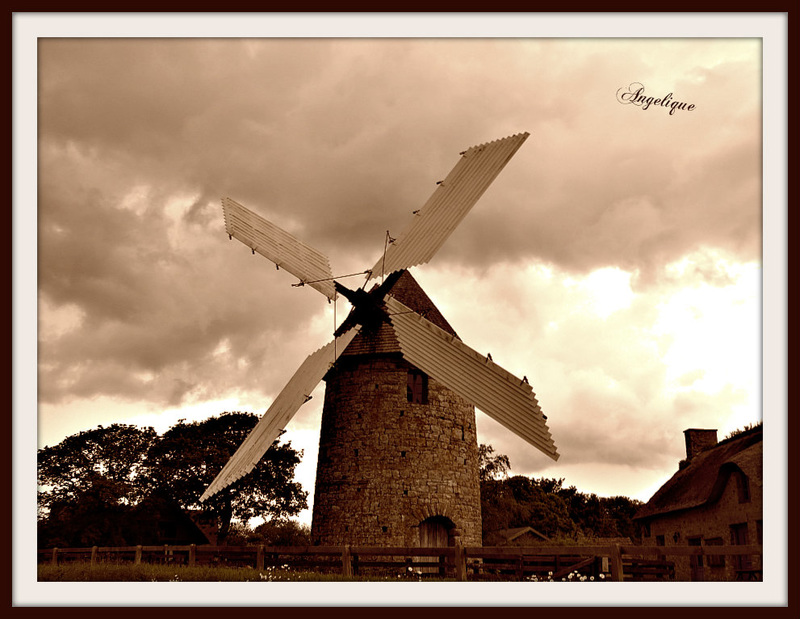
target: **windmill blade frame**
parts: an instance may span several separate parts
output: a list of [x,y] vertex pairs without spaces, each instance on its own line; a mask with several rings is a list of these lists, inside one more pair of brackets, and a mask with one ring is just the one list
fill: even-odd
[[310,394],[328,371],[330,367],[358,333],[360,327],[355,327],[346,333],[333,340],[307,357],[242,443],[200,498],[202,502],[229,486],[252,470],[299,409],[308,399]]
[[231,238],[235,238],[250,248],[254,253],[258,253],[298,278],[302,284],[316,289],[331,300],[335,299],[336,292],[334,288],[333,275],[329,261],[325,255],[304,243],[286,231],[228,197],[224,197],[222,203],[226,231]]
[[373,267],[369,279],[387,275],[395,271],[426,263],[430,260],[476,203],[529,136],[528,131],[472,147],[461,153],[461,158],[420,210],[416,212],[411,223],[389,246]]
[[492,360],[469,347],[457,338],[436,326],[392,297],[387,295],[385,304],[404,358],[433,378],[474,405],[483,412],[554,460],[559,456],[544,417],[530,385],[497,365]]

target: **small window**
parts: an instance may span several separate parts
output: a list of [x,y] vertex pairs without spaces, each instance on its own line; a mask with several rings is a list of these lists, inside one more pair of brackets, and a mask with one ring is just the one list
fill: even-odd
[[[703,568],[703,555],[692,555],[692,560],[691,562],[693,567],[698,568],[696,567]],[[690,537],[686,540],[689,546],[701,546],[702,542],[702,537],[698,536],[696,537]]]
[[[725,555],[707,555],[707,562],[710,567],[725,567]],[[716,537],[705,540],[705,546],[723,546],[723,539],[720,537]]]
[[747,523],[738,523],[730,526],[731,534],[731,543],[734,545],[747,545],[748,541],[747,528]]
[[[730,526],[731,538],[732,545],[748,545],[748,536],[747,523],[738,523]],[[745,555],[734,555],[733,557],[734,567],[739,570],[749,570],[751,567],[751,560],[749,556]]]
[[419,370],[413,369],[408,371],[407,386],[407,396],[408,402],[419,404],[428,404],[428,376]]
[[[659,546],[665,546],[665,536],[663,535],[656,535],[655,537],[656,545]],[[662,555],[658,555],[658,559],[662,561],[664,561],[666,556]]]
[[738,493],[738,499],[739,503],[745,503],[750,501],[750,495],[749,480],[747,476],[740,472],[735,473],[736,480]]

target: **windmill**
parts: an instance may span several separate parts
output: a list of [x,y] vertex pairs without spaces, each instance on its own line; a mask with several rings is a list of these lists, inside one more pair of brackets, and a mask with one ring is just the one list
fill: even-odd
[[[328,344],[310,355],[301,365],[235,453],[201,496],[201,503],[249,473],[322,379],[326,380],[311,537],[320,544],[415,545],[446,545],[448,535],[460,534],[464,543],[480,545],[481,525],[475,407],[556,461],[559,457],[544,416],[526,378],[518,378],[463,343],[410,274],[409,268],[429,261],[530,134],[522,133],[468,148],[397,240],[387,235],[384,249],[359,289],[349,289],[334,276],[327,257],[228,197],[221,200],[227,233],[300,280],[292,285],[312,287],[332,301],[343,295],[353,307]],[[367,291],[367,283],[379,277],[381,281]]]

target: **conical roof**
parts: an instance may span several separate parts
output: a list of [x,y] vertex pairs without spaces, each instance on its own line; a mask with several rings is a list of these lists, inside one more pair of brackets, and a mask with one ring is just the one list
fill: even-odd
[[[454,330],[418,283],[409,272],[404,270],[397,279],[388,292],[405,306],[419,314],[438,327],[458,337]],[[401,349],[390,324],[383,322],[377,330],[370,331],[364,329],[355,337],[342,354],[344,356],[371,354],[381,354],[400,353]]]

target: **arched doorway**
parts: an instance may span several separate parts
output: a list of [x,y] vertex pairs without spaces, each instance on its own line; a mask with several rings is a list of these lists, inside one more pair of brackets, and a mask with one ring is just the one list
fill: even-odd
[[[451,546],[452,540],[452,532],[455,531],[455,525],[449,518],[437,515],[427,518],[419,523],[419,546],[423,548],[433,547],[434,548]],[[424,567],[417,570],[423,574],[432,574],[437,573],[444,577],[444,564],[440,563],[439,567]],[[424,559],[416,559],[419,561],[431,560],[433,557]]]
[[455,525],[449,518],[442,516],[432,516],[419,523],[419,535],[420,547],[446,547],[450,545],[450,532],[455,529]]

